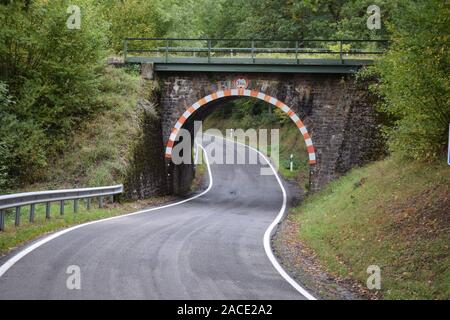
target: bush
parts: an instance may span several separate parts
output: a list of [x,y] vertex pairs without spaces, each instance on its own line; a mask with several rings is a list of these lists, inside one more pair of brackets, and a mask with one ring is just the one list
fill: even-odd
[[0,143],[0,192],[7,190],[9,185],[10,181],[8,178],[7,165],[6,161],[7,155],[6,148],[4,143]]
[[6,84],[0,82],[0,175],[4,181],[0,184],[0,188],[5,189],[11,186],[17,176],[23,177],[24,181],[31,181],[40,175],[46,164],[46,157],[45,157],[47,142],[43,130],[37,126],[35,122],[31,119],[21,121],[10,111],[15,104],[8,92]]
[[384,101],[381,108],[393,121],[395,125],[385,128],[388,138],[388,142],[391,152],[408,158],[417,159],[434,160],[442,156],[446,149],[450,116],[449,91],[450,86],[448,74],[450,65],[449,58],[448,26],[450,25],[450,8],[445,1],[437,0],[415,2],[403,2],[395,13],[394,24],[390,25],[393,35],[393,40],[387,54],[376,67],[376,71],[380,73],[381,81],[375,88]]
[[33,182],[43,177],[49,159],[62,152],[73,131],[81,122],[99,110],[103,105],[96,100],[100,87],[99,74],[105,54],[106,36],[105,38],[106,23],[98,20],[95,8],[87,0],[79,2],[82,12],[82,24],[80,30],[72,30],[65,27],[69,15],[65,12],[71,1],[34,1],[24,5],[24,1],[13,1],[0,5],[0,22],[2,26],[0,33],[0,76],[4,82],[1,87],[0,128],[0,143],[2,147],[2,157],[0,161],[4,178],[6,174],[10,186],[14,182],[21,184]]
[[[154,0],[129,0],[125,2],[119,1],[114,1],[108,8],[104,8],[106,18],[110,23],[109,31],[110,41],[110,45],[115,52],[123,52],[123,39],[127,37],[157,37],[162,35],[162,27],[164,24],[160,17],[158,7],[159,9],[158,1]],[[142,42],[140,46],[146,45],[148,43]]]

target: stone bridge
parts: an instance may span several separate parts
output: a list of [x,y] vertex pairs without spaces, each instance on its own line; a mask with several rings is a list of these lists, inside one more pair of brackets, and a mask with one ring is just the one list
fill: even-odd
[[225,101],[246,95],[249,99],[261,99],[284,111],[299,129],[299,133],[304,137],[309,155],[310,171],[310,191],[317,191],[329,182],[350,169],[373,159],[379,155],[382,144],[378,127],[377,115],[374,107],[375,101],[368,91],[367,84],[357,81],[353,72],[345,72],[341,69],[312,69],[292,71],[272,70],[265,72],[259,69],[250,69],[232,73],[227,69],[207,70],[176,70],[160,68],[151,63],[142,63],[141,74],[144,91],[154,92],[149,98],[144,95],[140,103],[144,110],[148,109],[143,122],[145,132],[142,144],[142,149],[135,155],[137,163],[133,169],[126,186],[128,197],[138,198],[156,194],[182,194],[188,191],[194,175],[194,166],[189,164],[174,165],[171,160],[171,152],[180,128],[185,128],[192,131],[193,120],[203,120]]

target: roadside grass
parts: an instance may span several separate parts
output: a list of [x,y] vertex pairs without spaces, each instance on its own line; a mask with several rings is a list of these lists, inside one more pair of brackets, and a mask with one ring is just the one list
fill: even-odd
[[197,162],[195,165],[195,175],[193,181],[191,185],[191,191],[195,191],[201,187],[203,182],[203,180],[207,170],[203,152],[204,151],[200,147],[196,150],[199,152]]
[[90,210],[87,210],[83,202],[80,200],[78,206],[78,212],[74,213],[73,206],[73,201],[66,201],[64,208],[64,215],[60,215],[60,210],[59,203],[52,203],[51,209],[50,219],[46,219],[45,204],[36,205],[35,210],[35,219],[34,223],[29,223],[29,207],[23,207],[21,211],[21,219],[19,228],[14,225],[15,217],[15,210],[7,210],[5,227],[6,231],[0,232],[0,257],[12,249],[45,234],[83,223],[125,214],[141,210],[149,206],[154,206],[162,204],[172,199],[171,197],[159,197],[135,202],[128,202],[121,204],[115,203],[113,204],[105,202],[104,208],[98,208],[98,203],[92,201]]
[[90,121],[86,122],[73,138],[72,146],[56,164],[56,169],[49,180],[56,181],[60,184],[69,182],[71,188],[77,185],[88,186],[95,186],[110,185],[121,182],[126,172],[130,148],[134,138],[138,135],[138,120],[135,113],[139,89],[139,76],[123,69],[108,67],[105,70],[103,91],[100,98],[105,105],[105,111],[98,115]]
[[319,261],[332,273],[344,278],[348,277],[356,279],[365,286],[368,275],[366,271],[369,265],[378,265],[381,269],[381,285],[380,296],[386,299],[450,299],[450,174],[448,166],[419,163],[407,163],[389,158],[351,171],[345,176],[332,182],[322,191],[306,199],[304,203],[292,210],[290,218],[299,222],[300,226],[298,237],[317,254]]
[[[289,122],[280,128],[280,160],[279,173],[286,179],[295,179],[301,187],[307,190],[309,186],[309,169],[310,171],[309,160],[306,145],[303,137],[296,126]],[[293,170],[290,172],[290,155],[293,154]]]

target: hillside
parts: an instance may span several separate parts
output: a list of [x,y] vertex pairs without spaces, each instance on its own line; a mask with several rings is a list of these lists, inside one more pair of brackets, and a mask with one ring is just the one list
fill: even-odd
[[[203,130],[214,129],[218,129],[225,135],[227,129],[243,129],[244,131],[248,129],[267,129],[270,136],[270,129],[279,130],[279,173],[286,179],[295,181],[301,189],[307,189],[309,185],[309,171],[308,156],[304,140],[297,127],[282,113],[273,110],[273,113],[269,113],[266,104],[248,99],[243,99],[233,103],[225,104],[222,108],[215,111],[209,116],[205,120],[203,124]],[[290,155],[293,154],[293,170],[290,172]],[[255,114],[251,114],[247,108],[254,109]],[[267,151],[270,153],[270,141],[268,141]]]
[[102,111],[90,117],[77,127],[68,138],[61,154],[57,157],[53,158],[49,164],[44,177],[37,183],[21,187],[19,191],[38,190],[110,185],[123,182],[134,143],[139,134],[137,103],[139,88],[139,75],[134,69],[120,69],[106,66],[102,74],[102,83],[97,100],[101,102],[104,106]]
[[292,246],[296,242],[307,250],[311,250],[325,270],[329,272],[342,282],[355,279],[364,288],[368,277],[366,270],[369,265],[378,265],[381,269],[381,290],[377,295],[373,291],[368,294],[375,298],[394,299],[448,299],[450,290],[450,173],[447,165],[397,162],[390,158],[353,170],[343,177],[333,182],[321,192],[310,197],[298,207],[293,209],[285,223],[295,227],[298,231],[291,235],[285,235],[284,241]]

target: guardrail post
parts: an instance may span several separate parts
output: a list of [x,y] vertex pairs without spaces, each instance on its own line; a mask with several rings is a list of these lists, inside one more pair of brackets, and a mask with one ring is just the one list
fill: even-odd
[[170,41],[168,40],[166,40],[166,44],[165,55],[165,62],[168,63],[169,53],[169,47]]
[[340,61],[342,65],[343,63],[343,49],[342,40],[339,41],[340,51]]
[[0,231],[4,231],[5,229],[5,210],[3,209],[1,210],[0,211]]
[[114,197],[113,193],[110,197],[111,204],[112,203],[114,203]]
[[99,202],[99,208],[103,208],[103,196],[99,196],[98,200]]
[[51,204],[50,202],[46,202],[46,219],[50,219],[50,214]]
[[252,63],[255,63],[255,57],[254,55],[255,43],[253,39],[251,42],[251,51]]
[[299,46],[299,41],[297,40],[295,44],[295,54],[296,64],[299,64],[298,54]]
[[73,206],[74,210],[74,213],[77,213],[78,211],[78,199],[74,199],[74,205],[73,203],[74,208]]
[[31,222],[34,222],[35,210],[35,204],[31,204],[30,206],[29,221],[29,222],[33,223]]
[[86,206],[87,210],[90,210],[91,208],[91,198],[87,198],[86,201]]
[[211,63],[211,41],[209,38],[208,43],[208,63]]
[[61,200],[60,203],[60,215],[64,215],[64,208],[65,204],[64,200]]
[[20,221],[21,207],[19,206],[15,208],[15,227],[20,226]]

